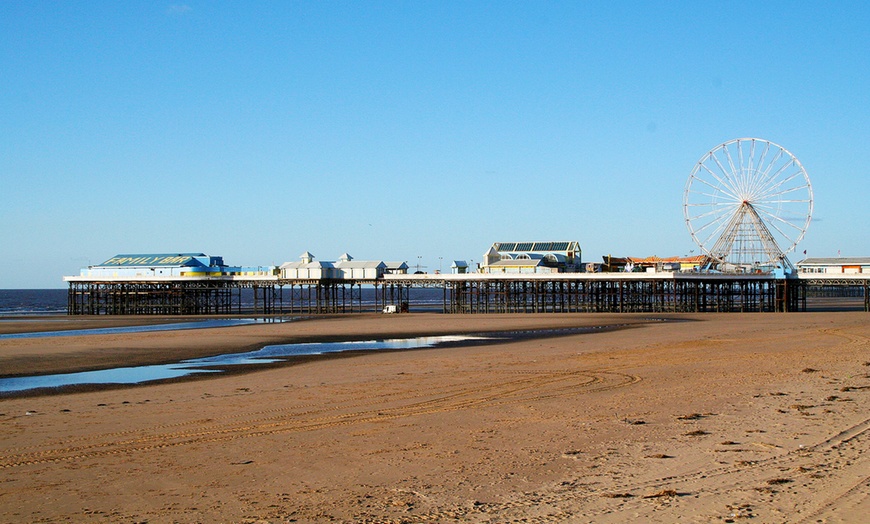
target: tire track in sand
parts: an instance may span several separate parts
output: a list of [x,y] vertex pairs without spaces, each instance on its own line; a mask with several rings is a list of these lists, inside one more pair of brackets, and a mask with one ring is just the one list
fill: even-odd
[[[265,417],[255,417],[240,421],[224,421],[215,425],[210,419],[208,428],[189,431],[161,432],[117,441],[116,436],[128,436],[129,432],[119,432],[83,437],[83,445],[55,447],[50,443],[42,445],[39,450],[22,453],[6,450],[0,456],[0,469],[81,460],[111,455],[141,453],[187,445],[229,441],[373,422],[466,409],[480,405],[496,406],[573,395],[578,395],[628,386],[639,381],[639,377],[608,370],[585,370],[575,372],[553,371],[545,372],[510,371],[496,372],[496,375],[516,375],[521,378],[506,381],[437,391],[435,398],[424,398],[432,393],[408,395],[399,400],[412,400],[397,406],[379,406],[383,399],[379,396],[364,398],[350,405]],[[137,429],[140,433],[154,431],[154,427]],[[342,409],[348,412],[324,415],[324,413]],[[274,410],[265,410],[271,415]]]
[[[606,490],[588,484],[565,482],[561,485],[517,495],[514,500],[448,507],[397,517],[360,513],[353,519],[361,523],[374,522],[389,524],[451,521],[489,523],[519,522],[544,524],[571,521],[586,522],[600,520],[615,522],[614,503],[601,502],[608,500],[631,500],[631,509],[624,509],[622,515],[637,521],[669,522],[673,515],[659,513],[663,504],[679,504],[681,494],[698,495],[732,503],[736,500],[752,500],[751,513],[740,513],[739,504],[721,504],[722,514],[697,515],[696,522],[731,521],[745,517],[760,517],[764,522],[784,521],[807,524],[823,521],[848,521],[856,515],[865,515],[870,508],[870,478],[864,450],[870,445],[870,418],[840,429],[817,443],[769,457],[659,477],[644,481],[628,481],[609,485]],[[870,349],[870,338],[841,330],[823,329],[823,333],[847,339],[840,349]],[[822,501],[817,498],[818,487],[831,495]],[[779,497],[788,497],[788,503],[776,502]],[[736,512],[733,519],[727,513]]]

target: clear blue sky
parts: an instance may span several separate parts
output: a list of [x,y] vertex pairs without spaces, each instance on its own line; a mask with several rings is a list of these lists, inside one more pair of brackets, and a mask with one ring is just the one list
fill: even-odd
[[121,253],[203,252],[223,256],[230,265],[272,265],[295,259],[306,250],[327,261],[347,252],[359,259],[422,261],[431,271],[453,259],[478,260],[493,241],[578,240],[586,261],[600,261],[602,255],[684,255],[697,249],[683,222],[682,195],[690,171],[704,153],[731,138],[758,136],[787,147],[807,168],[815,190],[815,218],[792,260],[809,256],[870,255],[870,206],[867,202],[870,126],[870,10],[864,2],[206,2],[1,2],[0,16],[0,288],[63,288],[62,277]]

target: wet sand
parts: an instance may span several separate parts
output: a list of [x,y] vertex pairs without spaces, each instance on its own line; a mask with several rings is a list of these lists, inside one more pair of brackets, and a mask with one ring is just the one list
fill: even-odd
[[[618,324],[623,330],[521,339],[501,344],[376,353],[329,359],[321,358],[273,368],[196,380],[58,395],[0,399],[0,522],[547,522],[743,522],[860,522],[870,508],[870,460],[866,456],[870,431],[870,315],[860,311],[831,313],[664,315],[370,315],[318,318],[289,323],[159,333],[0,340],[0,374],[9,375],[161,362],[255,348],[270,343],[549,329]],[[687,322],[658,322],[654,318],[681,319]],[[126,318],[95,320],[123,324]],[[18,328],[0,322],[0,331]]]

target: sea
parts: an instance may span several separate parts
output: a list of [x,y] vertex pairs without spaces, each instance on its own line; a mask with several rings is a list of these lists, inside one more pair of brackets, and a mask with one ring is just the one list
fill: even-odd
[[[67,313],[67,289],[0,289],[0,316],[33,315],[61,315]],[[443,302],[443,293],[442,289],[418,288],[411,288],[410,293],[411,310],[439,311]],[[362,288],[361,302],[364,308],[374,310],[376,306],[374,288]],[[252,290],[243,290],[241,300],[242,310],[252,310],[254,305]]]
[[68,289],[0,289],[0,316],[27,315],[51,315],[66,314]]

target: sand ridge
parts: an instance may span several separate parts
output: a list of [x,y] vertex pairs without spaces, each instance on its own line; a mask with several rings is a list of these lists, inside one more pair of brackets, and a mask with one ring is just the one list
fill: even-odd
[[[687,317],[691,322],[653,322],[645,315],[513,315],[481,316],[415,315],[369,318],[322,318],[294,324],[234,328],[218,333],[157,336],[175,352],[199,351],[202,337],[226,340],[227,347],[245,346],[258,337],[264,340],[405,333],[540,329],[626,320],[638,326],[626,330],[515,341],[507,344],[368,354],[195,381],[62,395],[0,400],[0,521],[189,522],[715,522],[858,522],[869,508],[867,450],[870,425],[870,325],[867,313],[715,314]],[[66,352],[47,349],[49,357],[113,353],[112,342]],[[0,343],[0,363],[21,361],[22,346]],[[188,339],[187,350],[174,345]],[[141,346],[139,337],[123,336]]]

